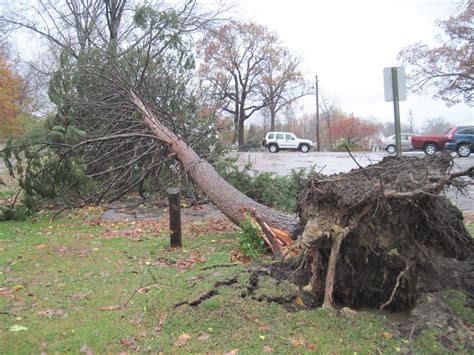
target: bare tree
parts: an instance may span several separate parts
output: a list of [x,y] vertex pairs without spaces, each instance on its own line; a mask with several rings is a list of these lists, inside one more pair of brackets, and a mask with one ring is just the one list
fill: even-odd
[[421,42],[415,44],[402,49],[397,57],[409,69],[407,77],[410,89],[416,92],[422,92],[428,87],[435,88],[434,98],[441,98],[448,106],[464,101],[469,107],[473,105],[474,74],[473,47],[473,40],[472,35],[474,31],[474,5],[472,1],[467,1],[461,12],[445,21],[437,21],[438,27],[444,31],[445,38],[439,47],[432,48]]
[[268,65],[265,67],[260,87],[259,88],[262,102],[266,102],[270,115],[270,130],[274,132],[276,115],[284,108],[292,104],[298,99],[311,93],[307,88],[302,74],[299,70],[301,59],[291,54],[288,49],[275,46],[269,50]]
[[422,128],[423,134],[430,135],[439,135],[446,134],[447,130],[452,127],[452,124],[448,122],[445,118],[441,117],[435,117],[437,118],[432,118],[425,121]]
[[268,69],[270,56],[273,54],[272,49],[277,41],[276,36],[268,32],[266,28],[255,23],[246,23],[244,24],[233,24],[225,25],[217,29],[210,30],[199,43],[200,55],[204,62],[201,66],[199,73],[211,98],[217,101],[218,105],[223,111],[232,115],[239,148],[243,147],[245,142],[244,135],[244,123],[255,113],[269,104],[260,97],[260,90],[263,76]]
[[336,100],[323,95],[321,99],[321,104],[320,106],[322,114],[326,122],[327,126],[327,130],[329,149],[331,152],[333,149],[333,141],[331,127],[331,123],[332,115],[338,112],[340,112],[337,107],[336,102]]

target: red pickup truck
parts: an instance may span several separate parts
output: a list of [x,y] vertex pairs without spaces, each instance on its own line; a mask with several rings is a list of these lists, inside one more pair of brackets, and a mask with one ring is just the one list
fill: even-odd
[[411,145],[414,150],[422,150],[428,155],[434,155],[437,151],[445,149],[443,148],[447,140],[447,136],[445,135],[441,136],[437,135],[435,136],[413,136],[411,139]]

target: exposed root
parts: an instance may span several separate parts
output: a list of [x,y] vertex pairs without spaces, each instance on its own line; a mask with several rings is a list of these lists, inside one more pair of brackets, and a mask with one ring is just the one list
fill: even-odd
[[328,268],[326,276],[326,283],[324,297],[323,308],[328,308],[332,307],[333,300],[333,296],[334,284],[336,273],[336,265],[339,253],[340,247],[342,242],[349,232],[349,228],[343,228],[339,233],[333,233],[332,238],[332,245],[328,264]]
[[[443,153],[432,157],[422,158],[414,157],[386,158],[380,163],[346,173],[329,176],[315,175],[307,183],[300,195],[297,211],[300,218],[299,229],[304,231],[298,238],[297,243],[303,251],[306,261],[293,264],[297,268],[299,285],[325,307],[330,307],[335,301],[353,308],[368,306],[395,311],[410,309],[415,305],[421,292],[432,292],[451,287],[467,291],[472,290],[467,278],[451,277],[443,269],[452,267],[473,255],[474,243],[464,225],[461,212],[444,197],[437,195],[448,186],[462,189],[468,180],[461,177],[473,177],[474,167],[452,173],[452,157]],[[460,276],[465,273],[453,273]]]
[[394,297],[400,285],[400,282],[401,280],[410,269],[410,264],[406,264],[406,266],[404,270],[400,272],[400,273],[397,278],[396,283],[392,291],[390,298],[379,308],[379,312],[381,312],[384,308],[390,304],[391,304],[394,299]]
[[183,305],[188,305],[193,307],[197,306],[202,303],[202,302],[215,296],[218,294],[218,289],[223,286],[229,286],[234,284],[238,282],[238,280],[236,276],[231,278],[218,281],[215,283],[212,289],[200,295],[196,298],[194,300],[188,301],[182,301],[175,304],[173,308],[177,308]]

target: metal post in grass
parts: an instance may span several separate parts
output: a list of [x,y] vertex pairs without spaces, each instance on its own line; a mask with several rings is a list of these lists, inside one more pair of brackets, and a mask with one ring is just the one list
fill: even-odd
[[169,209],[170,231],[170,243],[172,248],[182,247],[181,228],[180,198],[180,188],[168,188],[169,202]]

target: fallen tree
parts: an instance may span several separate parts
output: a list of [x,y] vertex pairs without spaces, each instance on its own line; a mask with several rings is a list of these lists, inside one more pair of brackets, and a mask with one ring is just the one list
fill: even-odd
[[[64,6],[53,11],[43,8],[38,10],[40,15],[59,16],[62,24],[55,34],[32,25],[28,18],[1,18],[8,24],[33,30],[61,49],[58,67],[50,82],[50,95],[58,109],[48,141],[35,149],[36,161],[18,167],[23,173],[25,186],[37,181],[36,188],[54,197],[57,189],[69,196],[78,179],[51,178],[46,172],[78,172],[98,183],[89,197],[80,190],[73,196],[83,203],[112,201],[147,183],[157,182],[163,170],[173,170],[191,177],[208,197],[237,226],[249,215],[261,229],[261,235],[273,253],[282,257],[293,256],[287,265],[295,282],[311,293],[319,303],[329,307],[335,300],[354,306],[372,305],[394,309],[410,308],[421,291],[454,284],[458,288],[468,288],[461,275],[445,281],[441,276],[449,273],[447,265],[457,266],[451,261],[471,257],[473,241],[464,229],[461,213],[439,194],[447,186],[462,186],[460,178],[464,175],[473,178],[473,169],[457,173],[450,173],[451,161],[449,157],[385,159],[382,163],[345,174],[329,176],[314,176],[300,194],[297,219],[253,201],[220,177],[209,163],[198,155],[194,147],[213,144],[204,139],[216,131],[208,115],[202,114],[209,108],[190,92],[191,79],[193,75],[192,34],[210,25],[216,15],[199,13],[195,0],[188,0],[180,10],[143,6],[132,11],[125,6],[103,8],[104,2],[92,1],[101,11],[90,12],[88,3],[76,9]],[[74,26],[65,18],[80,18],[91,13],[96,17],[91,23],[107,23],[105,16],[112,20],[109,36],[90,35],[90,31],[101,31],[93,25],[90,29]],[[63,35],[69,31],[86,40],[76,43]],[[123,9],[131,12],[126,16],[119,15]],[[78,159],[67,161],[72,156]]]
[[[381,163],[347,173],[326,177],[318,175],[311,179],[301,193],[298,206],[299,222],[255,202],[236,190],[220,177],[208,163],[198,157],[196,153],[168,129],[160,124],[159,120],[135,93],[131,92],[132,101],[142,113],[147,124],[158,138],[167,144],[169,149],[208,196],[230,220],[239,225],[244,217],[244,211],[248,211],[261,228],[261,234],[273,253],[280,254],[300,252],[298,269],[304,274],[298,280],[309,282],[304,289],[313,293],[325,307],[331,306],[334,300],[356,307],[367,306],[388,307],[392,309],[407,309],[413,307],[420,292],[433,290],[440,287],[436,283],[453,284],[440,281],[446,257],[462,261],[472,252],[473,240],[465,229],[461,212],[439,193],[449,186],[464,188],[461,176],[474,177],[474,168],[450,174],[453,159],[448,155],[439,155],[422,159],[415,157],[385,158]],[[293,243],[290,235],[299,237]],[[457,287],[464,287],[461,280]]]

